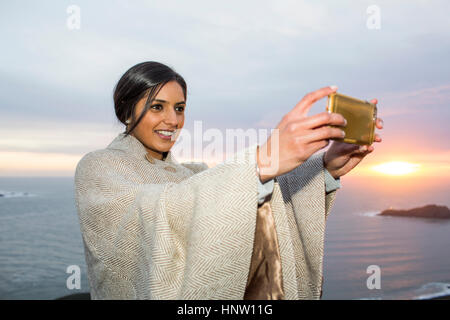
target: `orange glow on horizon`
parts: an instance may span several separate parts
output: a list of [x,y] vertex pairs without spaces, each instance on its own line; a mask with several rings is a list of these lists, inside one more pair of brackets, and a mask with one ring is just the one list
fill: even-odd
[[[422,178],[430,177],[450,179],[450,152],[446,151],[439,153],[416,153],[398,154],[385,152],[388,156],[381,155],[374,158],[371,154],[347,174],[345,175],[345,179],[363,177],[367,177],[398,180]],[[0,149],[0,176],[25,176],[40,175],[45,176],[49,175],[73,176],[77,164],[84,154],[51,153],[2,151]],[[188,162],[205,162],[211,168],[225,160],[225,157],[188,157],[174,153],[175,158],[179,163]]]
[[404,161],[392,161],[388,162],[382,163],[381,164],[370,167],[373,171],[387,175],[400,176],[407,175],[415,172],[419,170],[422,166],[421,164],[417,164]]

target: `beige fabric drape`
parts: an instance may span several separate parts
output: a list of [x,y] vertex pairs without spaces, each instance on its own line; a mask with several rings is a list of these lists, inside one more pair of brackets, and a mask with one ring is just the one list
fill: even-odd
[[[259,209],[257,203],[256,144],[237,153],[229,160],[208,169],[205,164],[178,163],[169,151],[166,161],[156,160],[152,163],[147,160],[145,147],[134,137],[120,134],[107,148],[88,153],[79,161],[75,176],[75,195],[84,247],[92,299],[240,299],[264,296],[268,298],[301,299],[319,299],[322,281],[323,245],[326,217],[334,200],[336,191],[325,194],[323,163],[323,153],[315,154],[296,169],[276,179],[272,195]],[[256,253],[267,250],[265,266],[276,265],[267,269],[272,276],[268,286],[260,282],[262,268],[252,263],[254,248]],[[266,230],[269,238],[261,237],[257,229]],[[257,224],[258,217],[267,224]],[[258,285],[266,288],[258,289]]]

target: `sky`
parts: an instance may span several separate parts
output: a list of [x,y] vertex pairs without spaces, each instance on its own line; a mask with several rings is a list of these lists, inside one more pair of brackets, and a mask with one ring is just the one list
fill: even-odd
[[[384,130],[377,130],[383,139],[351,174],[363,176],[379,175],[372,167],[391,161],[407,162],[421,169],[411,175],[426,177],[448,177],[450,166],[450,106],[450,1],[426,1],[292,1],[267,1],[3,1],[0,5],[0,34],[3,43],[0,58],[0,176],[73,176],[78,161],[88,152],[106,147],[124,128],[115,117],[112,96],[114,85],[127,69],[142,61],[159,61],[172,67],[184,77],[188,85],[185,129],[193,130],[195,121],[202,121],[203,129],[273,129],[306,93],[328,85],[337,85],[341,93],[364,99],[378,98],[378,116],[384,120]],[[79,29],[67,26],[74,12],[67,9],[74,4],[80,11]],[[309,116],[325,111],[326,100],[321,100],[310,109]]]

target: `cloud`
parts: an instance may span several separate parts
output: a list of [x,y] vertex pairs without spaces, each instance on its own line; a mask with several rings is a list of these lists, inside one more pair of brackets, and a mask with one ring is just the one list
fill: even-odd
[[414,90],[399,92],[393,92],[383,95],[383,102],[385,109],[382,116],[387,117],[395,115],[418,114],[426,112],[435,112],[438,117],[446,116],[450,115],[448,108],[446,107],[450,101],[450,84],[444,84],[434,87],[419,88]]
[[26,119],[18,122],[16,129],[10,129],[0,128],[0,135],[3,137],[0,140],[0,152],[15,152],[19,154],[22,152],[47,153],[63,153],[69,155],[81,155],[95,149],[101,149],[106,147],[116,136],[120,132],[124,129],[123,125],[116,124],[108,125],[102,125],[95,123],[87,123],[83,124],[48,122],[32,123]]
[[[204,120],[205,126],[219,128],[275,127],[284,115],[308,92],[327,85],[337,84],[342,93],[366,99],[377,97],[380,101],[380,114],[386,117],[388,128],[385,133],[386,143],[407,141],[414,147],[446,148],[447,144],[438,140],[449,133],[444,119],[448,118],[450,71],[450,20],[447,16],[450,8],[449,1],[376,1],[381,10],[381,29],[377,31],[368,30],[366,9],[374,1],[235,1],[219,2],[194,0],[187,2],[149,1],[130,2],[122,1],[76,1],[81,10],[81,30],[71,31],[66,28],[66,2],[45,1],[21,3],[9,2],[2,3],[0,26],[3,43],[0,70],[0,108],[3,122],[0,131],[6,135],[0,146],[3,151],[81,153],[104,146],[108,137],[114,137],[121,129],[115,118],[112,101],[112,90],[119,77],[133,64],[147,60],[161,61],[173,67],[184,76],[188,83],[187,128],[196,120]],[[310,115],[324,111],[324,101],[319,101],[311,110]],[[424,119],[428,125],[420,127]]]

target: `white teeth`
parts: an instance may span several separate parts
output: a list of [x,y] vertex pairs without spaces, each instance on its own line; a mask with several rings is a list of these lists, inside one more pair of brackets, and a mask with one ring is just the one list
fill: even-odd
[[164,131],[157,131],[157,132],[162,134],[166,136],[171,136],[176,132]]

